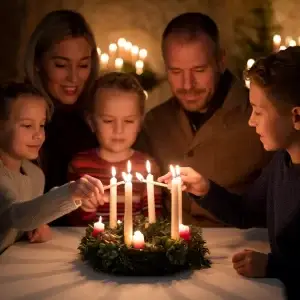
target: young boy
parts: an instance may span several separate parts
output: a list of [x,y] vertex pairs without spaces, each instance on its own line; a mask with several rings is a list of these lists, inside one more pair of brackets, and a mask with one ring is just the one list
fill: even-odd
[[[147,159],[151,162],[151,172],[156,178],[158,175],[158,168],[156,163],[150,157],[143,153],[133,150],[132,147],[140,130],[143,117],[146,97],[143,89],[137,80],[132,75],[124,73],[112,72],[104,75],[98,79],[95,85],[95,94],[87,110],[87,116],[89,124],[92,130],[96,134],[100,147],[80,153],[73,158],[69,168],[69,180],[75,180],[84,174],[88,174],[100,179],[107,186],[112,175],[112,167],[116,168],[118,181],[123,180],[121,172],[127,172],[127,163],[129,159],[132,165],[132,175],[138,172],[147,177],[146,166]],[[98,209],[97,213],[88,213],[84,212],[80,209],[70,214],[69,219],[70,224],[74,226],[84,226],[91,222],[95,222],[101,216],[106,223],[109,219],[109,203],[107,203]],[[147,207],[146,186],[144,183],[134,182],[133,187],[133,215],[148,214]],[[124,186],[119,186],[118,191],[117,216],[120,221],[124,216]],[[161,214],[161,190],[156,188],[155,191],[155,207],[157,216]]]
[[103,204],[103,185],[98,179],[87,176],[76,181],[57,188],[42,196],[45,178],[41,170],[29,160],[36,160],[45,138],[44,128],[49,111],[48,104],[41,94],[29,85],[21,83],[10,83],[0,86],[0,253],[6,248],[23,237],[26,231],[30,242],[42,242],[48,240],[51,236],[49,227],[44,224],[74,210],[80,206],[84,211],[94,211],[98,206]]
[[[239,196],[230,193],[216,183],[205,178],[190,168],[182,168],[182,178],[186,191],[192,194],[197,203],[225,222],[240,228],[259,227],[265,226],[268,228],[271,250],[270,254],[265,254],[250,250],[245,250],[234,255],[232,259],[234,268],[239,274],[249,277],[274,277],[279,279],[285,284],[289,299],[299,299],[298,282],[298,274],[300,267],[300,121],[300,91],[299,87],[300,69],[300,47],[292,47],[257,61],[247,74],[250,81],[250,100],[253,110],[248,124],[255,128],[265,149],[269,151],[278,151],[271,162],[262,173],[260,177],[244,196]],[[160,178],[161,181],[170,181],[170,173]]]

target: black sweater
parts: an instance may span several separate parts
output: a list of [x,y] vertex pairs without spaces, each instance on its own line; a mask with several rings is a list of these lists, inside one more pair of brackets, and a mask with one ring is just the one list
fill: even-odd
[[[287,152],[283,151],[275,154],[273,159],[270,163],[263,171],[261,175],[248,190],[248,192],[241,196],[233,194],[211,181],[211,187],[209,193],[204,197],[193,197],[198,204],[209,211],[224,222],[239,228],[262,227],[267,227],[268,229],[271,251],[268,255],[267,277],[272,277],[280,279],[286,286],[289,295],[289,299],[297,293],[300,300],[300,256],[300,171],[291,162],[290,156]],[[299,286],[299,294],[297,291],[297,283]]]

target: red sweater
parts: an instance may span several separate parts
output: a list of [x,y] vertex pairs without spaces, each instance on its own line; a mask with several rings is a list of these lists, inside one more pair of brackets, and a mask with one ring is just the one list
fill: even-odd
[[[96,149],[92,149],[80,153],[75,156],[69,165],[68,178],[71,181],[79,179],[83,175],[87,174],[100,179],[103,185],[109,185],[111,176],[111,172],[113,165],[116,169],[117,173],[116,177],[118,181],[123,181],[122,172],[127,172],[127,160],[113,163],[106,161],[99,157]],[[109,221],[109,203],[105,203],[103,206],[99,206],[98,211],[94,213],[85,212],[80,208],[68,215],[70,225],[75,226],[87,226],[87,224],[98,221],[100,215],[105,223]],[[143,214],[148,217],[147,196],[146,184],[139,182],[133,182],[133,216]],[[146,167],[146,160],[151,161],[151,172],[156,180],[159,174],[159,170],[156,163],[150,157],[143,153],[135,151],[130,159],[132,166],[132,170],[133,180],[135,180],[135,172],[139,172],[146,178],[147,174]],[[123,220],[124,214],[124,185],[122,185],[117,187],[118,198],[117,209],[117,214],[118,220]],[[161,189],[156,187],[155,188],[155,207],[157,216],[161,215],[162,206],[161,203]],[[109,190],[107,190],[105,195],[109,198]]]

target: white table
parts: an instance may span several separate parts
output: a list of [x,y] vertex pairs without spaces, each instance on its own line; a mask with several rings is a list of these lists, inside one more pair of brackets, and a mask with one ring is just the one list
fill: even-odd
[[84,232],[84,228],[56,228],[54,231],[53,240],[43,244],[29,244],[25,242],[18,243],[11,247],[0,256],[0,299],[7,300],[25,300],[62,299],[81,300],[85,299],[92,300],[132,300],[136,299],[145,300],[197,300],[214,300],[225,299],[234,300],[253,299],[258,300],[270,299],[275,300],[284,299],[284,292],[282,284],[278,281],[273,279],[246,279],[236,274],[231,265],[231,257],[233,253],[246,247],[268,252],[268,247],[266,231],[259,229],[244,231],[228,228],[203,229],[203,233],[211,253],[211,258],[213,262],[212,268],[191,273],[187,272],[176,276],[166,277],[116,277],[101,273],[97,273],[78,259],[77,245]]

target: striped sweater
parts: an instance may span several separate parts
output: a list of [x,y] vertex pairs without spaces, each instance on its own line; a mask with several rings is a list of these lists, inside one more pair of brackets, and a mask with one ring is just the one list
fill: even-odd
[[[69,165],[68,176],[68,180],[76,180],[86,174],[100,179],[104,185],[109,185],[111,176],[111,172],[113,165],[116,169],[117,173],[116,177],[118,182],[124,179],[122,177],[122,172],[127,172],[127,160],[113,163],[106,161],[99,157],[97,149],[91,149],[80,153],[75,156]],[[99,206],[98,211],[94,213],[85,212],[80,208],[68,215],[69,224],[73,226],[87,226],[87,224],[98,221],[100,215],[105,223],[109,221],[109,204],[107,201],[103,206]],[[147,196],[146,184],[144,183],[133,181],[133,216],[143,214],[148,217]],[[146,179],[147,173],[145,166],[148,159],[151,163],[151,172],[156,180],[159,174],[159,170],[156,163],[150,157],[143,153],[135,151],[131,158],[133,180],[135,180],[135,172],[140,172]],[[117,214],[118,220],[123,220],[124,214],[124,185],[122,185],[117,187],[118,198],[117,203]],[[161,189],[156,187],[155,188],[155,208],[157,216],[161,215],[162,210],[161,199]],[[105,196],[109,200],[109,190],[107,190]]]

